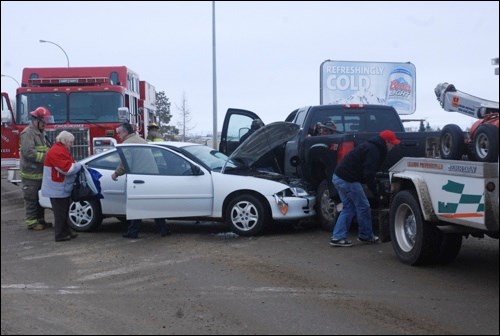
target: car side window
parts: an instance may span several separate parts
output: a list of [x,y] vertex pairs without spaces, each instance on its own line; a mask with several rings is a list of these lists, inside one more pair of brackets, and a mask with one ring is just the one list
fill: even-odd
[[87,166],[93,168],[103,169],[108,170],[115,170],[119,164],[120,163],[120,159],[119,155],[117,151],[114,151],[99,157],[87,163]]
[[184,158],[180,156],[176,153],[166,150],[158,148],[153,148],[153,155],[157,164],[160,175],[172,176],[193,175],[191,163]]

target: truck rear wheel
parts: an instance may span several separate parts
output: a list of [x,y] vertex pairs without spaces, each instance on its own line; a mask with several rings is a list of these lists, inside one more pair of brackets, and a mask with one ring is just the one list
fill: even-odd
[[483,162],[498,162],[498,128],[491,124],[481,124],[477,129],[474,136],[473,141],[473,150],[476,157],[478,161]]
[[316,209],[318,219],[320,223],[321,228],[326,231],[332,232],[338,218],[339,214],[337,207],[338,202],[335,201],[331,196],[327,180],[325,178],[319,185],[317,189],[316,201],[317,211]]
[[465,153],[466,149],[463,132],[459,126],[455,124],[449,124],[444,126],[441,132],[439,142],[439,146],[441,158],[449,160],[460,160]]
[[437,257],[441,240],[441,232],[429,222],[425,221],[415,193],[404,189],[396,194],[391,204],[390,211],[390,231],[393,248],[400,261],[406,264],[413,265],[423,265],[435,262]]

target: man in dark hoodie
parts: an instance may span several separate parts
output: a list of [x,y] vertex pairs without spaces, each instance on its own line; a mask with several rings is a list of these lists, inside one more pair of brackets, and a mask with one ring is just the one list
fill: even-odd
[[352,246],[352,242],[346,238],[352,221],[356,215],[358,226],[358,240],[367,243],[374,243],[378,242],[379,238],[373,234],[371,211],[369,202],[363,190],[362,183],[366,185],[373,194],[377,195],[375,179],[375,175],[380,169],[389,151],[401,142],[391,130],[384,130],[377,136],[361,144],[353,149],[340,163],[335,170],[333,176],[332,181],[338,192],[343,205],[343,208],[338,218],[333,230],[330,245],[343,247]]

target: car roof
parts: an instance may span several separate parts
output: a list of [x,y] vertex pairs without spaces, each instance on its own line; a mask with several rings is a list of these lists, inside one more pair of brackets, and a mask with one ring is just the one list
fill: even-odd
[[205,146],[204,144],[188,142],[170,141],[156,141],[152,142],[148,142],[149,144],[166,145],[179,148],[196,145]]

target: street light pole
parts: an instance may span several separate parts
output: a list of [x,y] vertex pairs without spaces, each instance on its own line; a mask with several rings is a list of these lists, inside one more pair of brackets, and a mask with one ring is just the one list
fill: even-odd
[[216,66],[216,36],[215,13],[215,1],[212,1],[212,52],[213,82],[213,148],[218,150],[217,141],[217,89]]
[[18,87],[19,87],[21,86],[19,82],[13,77],[9,75],[7,75],[1,74],[1,77],[5,77],[9,78],[13,80],[17,83]]
[[70,67],[69,58],[67,54],[63,48],[56,43],[51,41],[45,40],[39,40],[40,43],[49,43],[54,45],[61,49],[65,55],[67,60],[67,67]]

